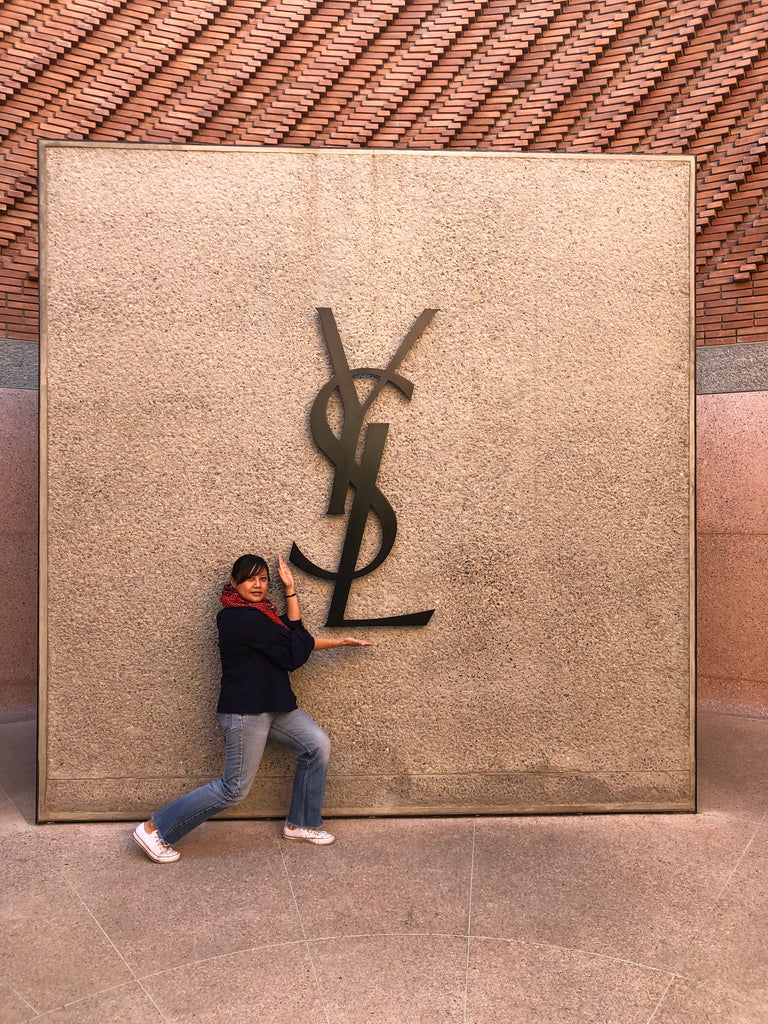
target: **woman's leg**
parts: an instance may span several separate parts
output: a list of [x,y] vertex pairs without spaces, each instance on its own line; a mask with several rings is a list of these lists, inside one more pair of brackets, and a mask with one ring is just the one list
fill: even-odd
[[286,746],[299,755],[294,780],[292,798],[287,821],[292,825],[304,828],[319,829],[323,826],[322,807],[330,750],[329,736],[304,712],[298,709],[293,711],[275,715],[269,733],[270,738]]
[[152,817],[161,839],[171,845],[193,829],[220,811],[243,800],[251,787],[262,757],[274,714],[257,715],[223,714],[219,716],[226,741],[225,767],[222,777],[192,791],[155,812]]

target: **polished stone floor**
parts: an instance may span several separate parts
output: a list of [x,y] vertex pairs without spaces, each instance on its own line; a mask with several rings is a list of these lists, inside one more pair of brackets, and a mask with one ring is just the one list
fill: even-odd
[[175,865],[154,865],[133,845],[126,824],[33,825],[35,723],[21,719],[0,724],[0,1022],[46,1021],[50,1024],[296,1024],[765,1024],[768,1020],[768,720],[724,713],[709,706],[699,719],[699,814],[432,819],[351,819],[332,822],[338,843],[325,849],[284,842],[275,822],[208,822],[178,845],[184,855]]

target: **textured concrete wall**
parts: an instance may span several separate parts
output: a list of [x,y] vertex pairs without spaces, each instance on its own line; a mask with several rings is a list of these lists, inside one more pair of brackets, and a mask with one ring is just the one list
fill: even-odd
[[[44,505],[40,817],[136,817],[219,771],[222,748],[212,712],[219,687],[214,624],[218,591],[235,556],[245,550],[287,554],[293,542],[329,570],[338,564],[346,520],[325,517],[333,468],[309,436],[308,410],[332,372],[315,309],[332,307],[351,367],[384,367],[423,308],[440,310],[398,369],[415,387],[410,401],[388,386],[367,419],[391,424],[377,484],[397,512],[399,532],[389,559],[353,587],[347,614],[361,618],[436,608],[427,627],[370,629],[376,648],[316,654],[293,679],[301,704],[329,731],[334,743],[326,813],[400,813],[693,807],[691,702],[691,234],[693,167],[690,159],[266,149],[176,148],[51,144],[42,166]],[[242,814],[284,814],[292,769],[289,757],[270,750]],[[332,585],[297,572],[306,623],[321,633]],[[378,529],[369,523],[362,558],[376,551]]]

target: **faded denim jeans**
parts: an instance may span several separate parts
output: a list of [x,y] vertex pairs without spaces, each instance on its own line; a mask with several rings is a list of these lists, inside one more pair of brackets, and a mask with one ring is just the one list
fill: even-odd
[[171,845],[203,822],[219,812],[238,803],[247,796],[259,766],[267,740],[271,739],[286,746],[299,755],[287,821],[294,826],[320,829],[323,823],[321,814],[330,750],[330,740],[323,730],[303,711],[297,709],[286,713],[240,714],[220,714],[219,718],[226,740],[225,769],[221,777],[182,796],[153,814],[152,818],[162,839]]

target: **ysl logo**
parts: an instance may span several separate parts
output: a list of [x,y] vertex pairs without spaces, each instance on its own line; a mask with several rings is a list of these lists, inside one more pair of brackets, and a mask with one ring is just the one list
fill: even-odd
[[[345,612],[352,581],[373,572],[388,556],[395,542],[398,523],[393,508],[376,483],[389,427],[386,423],[369,423],[360,462],[355,457],[366,412],[386,385],[391,384],[409,401],[413,392],[413,384],[395,371],[438,310],[424,309],[385,369],[364,368],[350,369],[332,311],[328,308],[318,308],[320,321],[335,373],[317,395],[310,412],[310,427],[318,447],[336,467],[327,515],[344,515],[348,490],[353,487],[354,495],[338,570],[334,572],[321,568],[304,555],[294,542],[289,556],[294,565],[312,575],[335,583],[326,626],[362,625],[421,626],[428,622],[435,610],[369,619],[345,619]],[[357,569],[357,562],[368,516],[372,509],[381,525],[381,544],[378,552],[367,566]],[[328,403],[338,389],[343,409],[343,422],[340,438],[332,431],[328,420]],[[365,400],[360,402],[354,382],[357,377],[375,378],[375,382]]]

